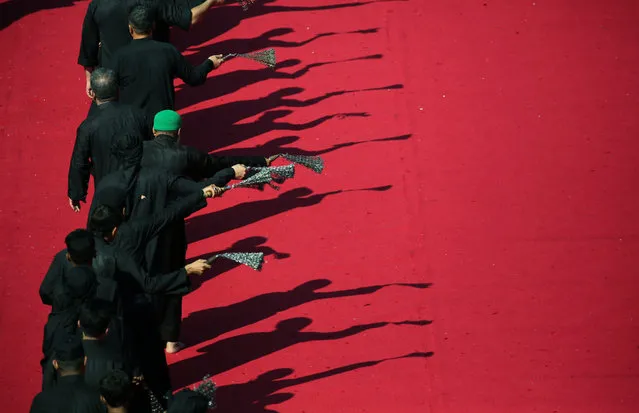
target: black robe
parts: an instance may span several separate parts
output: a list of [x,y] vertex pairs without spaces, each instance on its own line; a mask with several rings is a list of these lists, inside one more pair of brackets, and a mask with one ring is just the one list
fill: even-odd
[[69,375],[60,377],[56,386],[46,390],[35,396],[31,406],[30,413],[101,413],[104,409],[97,392],[92,390],[84,383],[84,379],[82,375]]
[[222,170],[237,164],[242,164],[246,166],[267,166],[265,157],[251,156],[215,156],[186,145],[181,145],[176,138],[170,135],[164,135],[160,134],[153,139],[145,141],[141,166],[164,169],[176,175],[188,177],[196,181],[211,177]]
[[63,249],[55,255],[43,280],[39,289],[39,293],[42,303],[46,305],[52,306],[54,299],[54,289],[62,279],[65,272],[72,268],[72,264],[67,260],[67,250]]
[[156,27],[153,34],[155,40],[168,42],[170,38],[170,27],[175,26],[187,31],[191,24],[191,11],[189,5],[171,0],[92,0],[87,9],[83,23],[78,63],[85,67],[95,67],[100,66],[111,67],[114,54],[120,49],[129,44],[132,40],[128,29],[128,14],[133,7],[138,4],[143,4],[153,9],[156,20]]
[[[177,175],[186,176],[194,180],[206,179],[206,183],[212,183],[220,187],[226,185],[236,174],[231,167],[236,164],[243,164],[247,166],[266,166],[266,160],[262,157],[217,157],[188,146],[182,145],[173,137],[169,135],[158,135],[154,140],[144,142],[143,158],[141,163],[143,167],[161,168]],[[161,272],[171,271],[184,265],[187,246],[186,234],[184,221],[176,221],[171,227],[162,232],[155,243],[150,243],[147,249],[147,259],[154,271]],[[181,317],[181,299],[173,296],[169,297],[155,296],[154,301],[157,316],[160,321],[160,331],[164,340],[174,342],[179,340]]]
[[110,324],[106,335],[99,339],[90,339],[84,338],[82,342],[86,359],[85,372],[85,382],[92,389],[99,390],[99,382],[106,374],[116,369],[126,372],[131,376],[136,372],[136,366],[131,354],[131,348],[127,348],[128,343],[124,335],[123,327],[119,318],[115,317]]
[[163,343],[159,334],[158,327],[149,295],[154,294],[186,294],[189,290],[190,284],[185,269],[181,268],[171,273],[154,275],[152,278],[145,269],[145,253],[147,243],[173,221],[181,219],[206,205],[203,193],[199,190],[183,198],[169,207],[152,215],[129,220],[120,225],[113,241],[108,243],[96,238],[97,261],[100,262],[98,272],[112,272],[103,277],[113,279],[117,285],[119,299],[121,303],[125,342],[129,345],[132,357],[137,363],[149,386],[160,400],[170,389],[170,382]]
[[[234,171],[231,167],[236,164],[243,164],[247,166],[266,166],[266,161],[264,157],[251,156],[239,157],[235,156],[223,157],[218,157],[181,144],[173,137],[169,135],[158,135],[155,139],[144,142],[144,149],[141,163],[142,167],[163,169],[173,174],[188,177],[196,181],[204,179],[207,184],[212,183],[220,187],[226,185],[234,176]],[[163,232],[158,240],[158,246],[150,245],[155,250],[148,250],[147,255],[150,263],[161,272],[170,271],[183,264],[185,256],[187,244],[184,221],[176,221],[171,227],[170,231]],[[170,255],[163,252],[172,251]]]
[[117,73],[120,86],[120,100],[124,103],[130,104],[142,109],[151,117],[164,109],[174,109],[174,97],[175,93],[173,84],[174,78],[181,78],[187,85],[195,86],[203,84],[206,80],[207,75],[213,68],[213,64],[208,58],[198,66],[192,66],[172,44],[155,41],[151,38],[135,39],[128,45],[120,49],[116,54],[110,67]]
[[136,108],[119,102],[106,102],[96,107],[95,111],[78,127],[76,139],[69,167],[68,182],[68,198],[77,201],[86,201],[87,192],[90,175],[93,174],[95,186],[99,185],[100,180],[105,176],[121,167],[121,160],[113,150],[114,146],[118,139],[126,135],[140,136],[141,140],[151,136],[151,122],[143,112]]
[[[228,168],[219,172],[207,181],[197,183],[184,177],[175,176],[164,170],[152,168],[130,168],[112,173],[103,179],[100,186],[96,189],[90,211],[100,204],[103,192],[111,186],[128,192],[125,209],[128,219],[135,219],[153,215],[167,208],[169,204],[210,184],[222,186],[235,176],[232,168]],[[186,239],[183,228],[183,219],[169,225],[155,237],[147,243],[144,267],[150,275],[161,274],[177,271],[185,266]],[[156,309],[156,317],[160,324],[160,331],[163,341],[177,341],[179,334],[179,327],[181,319],[181,299],[179,295],[162,293],[149,296]],[[169,313],[169,320],[164,323],[165,303],[174,304],[175,309]],[[183,230],[174,231],[176,227]]]

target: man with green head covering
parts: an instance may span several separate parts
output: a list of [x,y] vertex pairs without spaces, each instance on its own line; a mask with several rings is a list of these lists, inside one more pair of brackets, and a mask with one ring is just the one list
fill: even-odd
[[[180,145],[180,134],[182,126],[181,116],[173,110],[163,110],[155,115],[153,126],[154,140],[145,141],[142,160],[142,167],[163,169],[177,176],[184,176],[196,181],[207,180],[214,176],[224,177],[226,181],[215,181],[216,186],[222,186],[232,179],[243,179],[246,172],[246,166],[266,166],[270,164],[270,158],[252,156],[238,157],[218,157],[188,146]],[[147,261],[151,273],[165,273],[184,266],[187,245],[184,221],[179,221],[158,236],[157,245],[150,246],[147,250]],[[161,333],[167,344],[167,352],[172,353],[179,351],[182,346],[178,341],[181,319],[181,296],[164,296],[156,298],[156,309],[161,322]]]

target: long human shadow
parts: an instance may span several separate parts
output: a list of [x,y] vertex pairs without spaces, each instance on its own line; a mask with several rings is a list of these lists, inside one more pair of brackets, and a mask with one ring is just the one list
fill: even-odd
[[[283,130],[297,130],[315,126],[340,115],[329,115],[307,124],[292,124],[273,121],[273,125],[267,124],[272,119],[285,116],[293,112],[287,110],[273,111],[279,108],[286,107],[299,108],[312,106],[328,99],[346,94],[379,91],[394,90],[404,88],[400,83],[383,87],[335,91],[309,99],[295,99],[290,97],[303,92],[304,88],[294,87],[281,89],[261,98],[247,100],[233,101],[185,115],[190,124],[201,125],[207,123],[199,123],[206,119],[209,123],[214,122],[216,130],[216,136],[211,139],[205,135],[185,132],[182,139],[184,143],[209,151],[214,148],[225,146],[225,141],[229,140],[233,142],[247,139],[246,134],[253,134],[247,137],[255,136],[274,129]],[[255,116],[261,113],[265,113],[255,123],[238,124],[243,120]],[[366,116],[363,114],[345,114],[345,116]]]
[[406,134],[391,137],[347,142],[342,142],[323,149],[313,150],[307,150],[295,147],[287,146],[300,140],[300,136],[286,136],[275,138],[263,144],[257,145],[252,147],[236,148],[214,152],[216,156],[233,156],[237,155],[252,156],[269,156],[281,153],[285,153],[309,156],[318,156],[344,148],[369,143],[404,141],[412,137],[412,134]]
[[182,387],[201,379],[206,374],[216,375],[277,352],[281,351],[297,344],[312,342],[343,339],[370,330],[392,325],[424,326],[433,323],[429,320],[415,320],[396,322],[380,322],[353,326],[340,331],[328,332],[302,331],[313,322],[310,318],[301,317],[284,320],[278,323],[274,331],[250,333],[238,335],[217,341],[198,350],[202,354],[188,359],[182,360],[170,366],[172,380],[177,387]]
[[212,55],[217,54],[240,53],[248,53],[269,48],[287,48],[302,47],[322,38],[340,35],[359,34],[361,35],[378,33],[379,28],[373,28],[340,32],[324,32],[300,41],[289,41],[276,38],[278,37],[294,33],[294,29],[282,27],[268,31],[259,36],[248,38],[238,38],[223,40],[209,45],[192,47],[189,48],[189,60],[196,62],[200,62]]
[[43,10],[50,9],[73,6],[76,2],[76,0],[10,0],[0,4],[0,30],[3,30],[18,20],[30,14]]
[[[208,79],[204,85],[196,87],[181,86],[176,89],[176,103],[178,108],[181,109],[215,97],[219,97],[236,92],[244,87],[267,80],[284,79],[288,80],[293,79],[298,79],[311,71],[312,69],[328,65],[358,61],[378,60],[383,58],[382,53],[340,60],[321,62],[309,64],[291,73],[286,72],[282,70],[296,66],[302,63],[300,59],[289,59],[278,63],[274,70],[269,68],[249,69],[243,69],[237,70],[220,75],[214,75]],[[227,64],[234,64],[232,61]]]
[[210,308],[190,313],[183,321],[182,328],[184,342],[188,345],[196,345],[232,331],[248,326],[271,317],[276,314],[315,301],[373,294],[385,288],[396,287],[423,289],[430,287],[431,283],[395,283],[365,286],[351,289],[331,291],[318,291],[331,285],[331,281],[327,279],[316,279],[302,284],[288,291],[271,292],[255,296],[246,300],[221,307]]
[[[194,261],[198,259],[206,259],[217,254],[227,252],[260,252],[264,254],[265,258],[272,257],[277,260],[285,259],[290,257],[290,253],[280,252],[266,245],[262,245],[267,242],[267,238],[260,236],[253,236],[237,241],[231,246],[222,250],[208,253],[190,259],[190,261]],[[192,291],[198,289],[204,283],[223,274],[224,273],[242,265],[233,261],[221,259],[216,261],[212,264],[212,268],[199,277],[191,277]]]
[[434,352],[415,352],[401,356],[355,363],[296,378],[289,378],[295,371],[290,368],[282,368],[269,371],[248,382],[226,385],[217,388],[216,392],[218,403],[217,410],[221,413],[233,413],[237,412],[246,413],[278,413],[274,410],[271,410],[268,406],[281,403],[292,398],[294,393],[280,393],[281,390],[350,372],[369,367],[375,366],[385,362],[404,359],[419,358],[425,359],[433,356]]
[[267,14],[291,12],[325,11],[338,9],[358,7],[377,3],[396,2],[404,2],[409,0],[374,0],[336,4],[329,4],[318,6],[286,6],[273,4],[276,0],[257,0],[247,11],[243,11],[239,5],[231,4],[215,8],[206,13],[203,21],[193,26],[188,33],[180,33],[179,37],[175,39],[175,44],[178,49],[183,51],[190,45],[198,45],[206,42],[223,34],[239,25],[241,21],[256,17],[263,16]]
[[[258,119],[253,122],[229,125],[225,128],[216,126],[216,134],[205,142],[201,142],[202,135],[193,133],[187,135],[187,130],[185,127],[185,135],[191,138],[182,140],[185,144],[199,148],[208,152],[212,150],[236,144],[272,131],[304,131],[318,126],[332,119],[342,119],[356,117],[368,117],[371,115],[366,112],[336,113],[322,116],[311,121],[300,123],[294,123],[279,120],[292,114],[293,110],[274,110],[263,113]],[[208,109],[197,111],[183,116],[183,119],[196,127],[212,120],[208,113]]]
[[[313,206],[318,204],[327,197],[347,192],[366,191],[386,191],[392,188],[391,185],[368,188],[344,190],[339,190],[316,194],[309,188],[296,188],[280,194],[277,198],[248,202],[235,205],[228,208],[211,213],[190,218],[187,222],[187,236],[191,243],[248,225],[293,209]],[[224,196],[231,196],[230,193]]]

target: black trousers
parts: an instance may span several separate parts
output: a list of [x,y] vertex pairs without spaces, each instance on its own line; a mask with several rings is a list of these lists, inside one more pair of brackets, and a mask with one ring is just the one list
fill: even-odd
[[[170,272],[175,271],[185,266],[185,260],[187,245],[184,221],[178,221],[167,228],[158,236],[155,268],[163,269],[158,272]],[[153,297],[153,303],[156,316],[159,326],[160,336],[164,342],[175,342],[179,341],[181,327],[182,313],[182,295],[162,295],[158,294]]]
[[158,295],[153,298],[155,313],[158,320],[160,336],[164,342],[175,342],[179,341],[181,327],[182,311],[182,295]]
[[164,344],[158,332],[158,328],[152,306],[148,300],[139,300],[135,304],[127,306],[124,317],[127,339],[131,346],[132,356],[139,366],[150,389],[160,401],[164,400],[167,393],[171,391],[171,385],[168,366],[164,349]]

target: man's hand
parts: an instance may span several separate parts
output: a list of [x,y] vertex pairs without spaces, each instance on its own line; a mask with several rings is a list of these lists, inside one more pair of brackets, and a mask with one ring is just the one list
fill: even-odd
[[232,168],[235,172],[235,179],[240,180],[245,178],[247,168],[243,165],[241,164],[237,164],[232,166]]
[[80,202],[81,201],[75,201],[69,198],[69,205],[74,212],[79,213],[81,209]]
[[209,59],[213,64],[215,69],[216,69],[224,62],[223,57],[224,56],[220,54],[218,55],[214,55],[209,57]]
[[211,267],[205,259],[199,259],[187,265],[186,264],[185,268],[187,275],[191,276],[192,275],[201,275],[203,274],[205,270],[210,269]]
[[91,78],[91,74],[94,69],[95,68],[85,68],[85,74],[86,80],[85,91],[89,99],[93,100],[93,96],[91,86],[90,80]]
[[217,196],[221,196],[222,192],[223,194],[223,189],[214,185],[210,185],[206,187],[201,190],[206,198],[212,198]]

